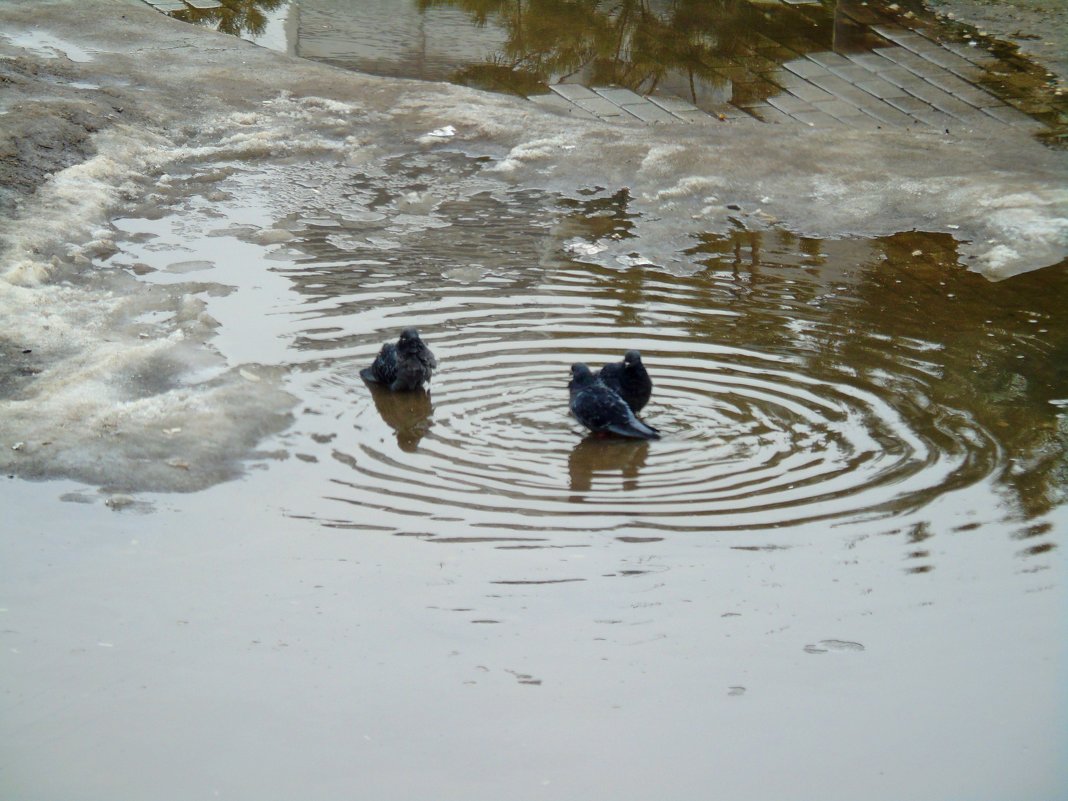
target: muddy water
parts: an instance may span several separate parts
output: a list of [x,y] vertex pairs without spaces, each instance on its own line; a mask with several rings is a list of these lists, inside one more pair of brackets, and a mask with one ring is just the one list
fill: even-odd
[[[641,219],[624,192],[589,187],[570,196],[500,185],[481,173],[488,161],[445,145],[393,155],[374,165],[233,163],[175,172],[153,203],[114,220],[117,250],[105,268],[165,293],[195,293],[209,341],[254,391],[277,373],[296,402],[291,426],[261,442],[246,479],[183,497],[139,492],[118,514],[105,510],[91,487],[43,484],[46,493],[64,490],[57,531],[18,539],[14,562],[34,566],[35,548],[65,556],[15,582],[12,643],[32,657],[12,664],[17,686],[40,687],[26,671],[40,661],[81,672],[68,691],[14,703],[16,788],[89,786],[89,798],[138,795],[162,781],[174,798],[218,793],[241,798],[337,797],[355,782],[374,798],[702,798],[712,781],[729,796],[758,799],[948,797],[1040,797],[1061,785],[1062,653],[1051,633],[1061,620],[1068,388],[1067,268],[1062,264],[995,284],[958,266],[955,242],[944,234],[817,240],[775,230],[708,235],[695,219],[685,265],[672,270],[623,255]],[[614,360],[628,347],[642,348],[656,387],[643,416],[665,434],[655,443],[592,439],[566,413],[568,364]],[[393,395],[366,386],[357,375],[384,341],[417,324],[441,362],[428,394]],[[63,599],[72,588],[102,597],[58,616],[20,601],[42,591]],[[90,718],[109,738],[87,746],[78,722]],[[136,321],[142,334],[170,322],[151,311]],[[146,718],[167,723],[163,737],[140,736]],[[206,768],[203,775],[174,762],[176,748]],[[181,425],[210,439],[216,430],[188,417]],[[171,469],[196,475],[198,450]],[[256,411],[237,402],[226,409],[235,418]],[[134,777],[121,768],[133,757],[145,767]],[[15,526],[33,532],[26,505]],[[76,530],[92,544],[63,545]]]
[[[0,313],[0,566],[0,796],[17,798],[462,799],[738,798],[756,801],[1056,798],[1067,784],[1063,638],[1066,429],[1066,274],[1062,254],[1061,165],[1032,141],[970,142],[727,126],[704,132],[598,127],[531,112],[528,104],[438,85],[379,81],[294,60],[178,24],[136,4],[103,36],[109,3],[0,8],[18,30],[46,29],[9,50],[19,101],[47,121],[53,97],[106,99],[86,162],[58,168],[0,229],[6,238]],[[640,347],[657,386],[644,415],[665,437],[641,444],[592,439],[566,414],[569,363],[601,364]],[[358,379],[379,345],[416,324],[442,362],[428,394],[383,395]],[[1028,271],[994,283],[964,268],[964,256],[1015,251]]]
[[[117,269],[136,269],[148,283],[183,284],[193,277],[239,287],[233,295],[207,300],[207,315],[221,322],[218,347],[236,362],[282,366],[302,407],[284,443],[305,462],[329,466],[320,515],[331,524],[429,536],[455,536],[472,532],[759,530],[818,520],[928,522],[922,509],[942,496],[985,499],[950,523],[962,527],[1043,517],[1063,500],[1068,331],[1058,312],[1068,301],[1068,274],[1063,264],[996,285],[958,266],[954,241],[945,235],[904,234],[875,240],[814,240],[779,231],[705,235],[695,221],[686,269],[672,273],[646,262],[594,264],[609,242],[625,251],[636,218],[626,191],[586,190],[573,197],[490,186],[478,175],[486,160],[445,149],[392,157],[372,173],[335,166],[273,167],[253,180],[239,173],[212,184],[216,202],[154,219],[122,218]],[[643,417],[665,434],[661,442],[622,442],[586,434],[567,413],[566,382],[571,362],[602,364],[640,348],[657,387]],[[363,385],[357,371],[407,325],[417,325],[441,363],[428,392],[400,396]],[[218,256],[275,239],[266,276]],[[239,308],[258,308],[255,337],[226,323]],[[263,198],[257,188],[265,183],[287,189]]]

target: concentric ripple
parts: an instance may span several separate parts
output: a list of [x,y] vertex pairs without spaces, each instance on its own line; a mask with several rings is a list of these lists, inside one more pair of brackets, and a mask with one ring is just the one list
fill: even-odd
[[[813,329],[790,349],[733,344],[784,324],[775,316],[783,295],[739,314],[720,301],[717,281],[699,277],[680,279],[644,271],[631,292],[619,293],[620,276],[591,266],[563,263],[525,276],[523,284],[490,274],[470,284],[441,283],[375,308],[376,326],[331,367],[330,376],[316,391],[345,403],[347,427],[330,443],[333,458],[347,469],[337,474],[335,499],[360,508],[348,514],[377,528],[434,533],[466,527],[517,530],[600,529],[703,530],[775,527],[808,520],[893,514],[918,507],[937,495],[984,479],[1002,459],[997,441],[967,416],[930,400],[930,383],[939,372],[926,345],[850,334],[866,350],[865,365],[835,363],[822,339],[840,337],[831,322],[812,321]],[[641,416],[664,433],[660,441],[638,442],[589,435],[567,412],[569,364],[581,360],[596,368],[630,348],[640,349],[655,384],[653,398]],[[441,362],[429,394],[395,395],[365,386],[357,374],[384,341],[416,323]],[[368,274],[360,287],[372,297],[375,278]]]

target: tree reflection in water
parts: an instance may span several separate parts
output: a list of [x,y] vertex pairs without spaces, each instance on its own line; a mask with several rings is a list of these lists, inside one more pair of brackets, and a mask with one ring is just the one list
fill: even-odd
[[762,7],[743,0],[674,0],[668,3],[639,0],[416,0],[420,11],[449,6],[466,12],[479,27],[492,23],[506,32],[507,40],[501,50],[482,63],[466,66],[454,76],[455,82],[524,95],[546,90],[550,83],[573,82],[591,86],[623,86],[641,94],[665,94],[684,97],[704,109],[730,101],[738,105],[758,101],[780,91],[764,78],[784,61],[810,51],[830,49],[835,27],[832,15],[821,6],[809,6],[803,11],[784,5]]
[[266,12],[275,11],[290,0],[219,0],[221,7],[210,9],[189,9],[173,12],[171,16],[186,22],[215,27],[218,31],[232,35],[247,35],[258,36],[264,33],[267,21]]
[[[1037,518],[1063,503],[1068,476],[1068,430],[1061,406],[1068,390],[1068,342],[1064,328],[1055,325],[1068,296],[1068,261],[995,284],[960,267],[956,241],[947,234],[909,232],[870,240],[871,252],[848,270],[833,269],[824,252],[836,243],[799,237],[783,231],[765,232],[738,231],[726,236],[705,234],[690,252],[708,267],[703,276],[714,286],[730,285],[747,294],[790,300],[780,306],[747,298],[746,314],[726,325],[742,329],[744,340],[766,349],[807,353],[813,374],[834,374],[843,363],[898,387],[898,404],[918,422],[929,413],[920,407],[933,401],[941,408],[962,410],[983,428],[994,433],[1010,458],[999,480],[1007,500],[1024,520]],[[788,323],[802,305],[811,319],[802,342]],[[919,376],[928,394],[912,399],[909,376]],[[879,343],[901,343],[890,349]]]

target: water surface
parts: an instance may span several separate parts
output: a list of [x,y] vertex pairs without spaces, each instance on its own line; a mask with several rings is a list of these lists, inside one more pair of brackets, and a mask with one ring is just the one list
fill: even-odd
[[[1051,798],[1065,788],[1064,593],[1068,427],[1068,264],[1054,263],[995,283],[967,268],[977,254],[1014,247],[1031,269],[1061,228],[1055,155],[1024,137],[987,144],[886,132],[871,136],[729,124],[708,132],[566,121],[511,98],[330,70],[188,27],[132,6],[107,37],[70,18],[78,9],[0,7],[0,15],[49,25],[1,65],[33,117],[103,103],[91,149],[42,184],[0,228],[5,240],[0,323],[1,652],[0,785],[13,798],[338,798],[358,792],[373,799],[666,798],[822,799]],[[645,444],[590,437],[567,413],[568,365],[614,360],[639,347],[656,384],[644,417],[665,435]],[[404,326],[417,325],[441,362],[428,393],[392,395],[364,385],[358,371]],[[49,57],[69,44],[90,61]]]
[[[520,0],[487,4],[450,0],[376,0],[355,5],[334,0],[257,0],[236,10],[178,11],[176,17],[247,37],[263,45],[347,69],[387,76],[439,80],[527,97],[543,96],[553,84],[624,87],[641,95],[684,100],[720,118],[741,116],[775,120],[765,102],[796,85],[796,76],[781,67],[806,56],[855,55],[879,51],[891,44],[879,31],[901,24],[966,57],[975,66],[967,80],[1039,121],[1034,128],[1056,143],[1068,122],[1064,80],[1019,52],[1016,46],[945,14],[933,14],[922,6],[907,10],[890,3],[757,0],[702,0],[695,2],[609,2],[567,3]],[[1042,18],[1063,25],[1054,10]],[[1057,46],[1054,32],[1044,50]]]
[[[636,222],[627,193],[591,187],[572,197],[491,185],[480,173],[487,160],[444,147],[390,158],[372,172],[331,164],[277,165],[251,176],[240,170],[211,184],[219,199],[167,213],[116,220],[122,252],[111,259],[112,269],[141,272],[143,281],[171,286],[212,278],[238,287],[236,294],[206,299],[205,313],[220,323],[219,345],[233,360],[284,367],[302,406],[284,444],[330,477],[324,492],[330,523],[433,536],[470,530],[551,532],[555,530],[648,531],[782,528],[799,522],[909,520],[909,525],[971,526],[1040,519],[1063,503],[1067,332],[1058,312],[1068,300],[1068,274],[1063,264],[996,285],[960,267],[952,238],[914,233],[876,239],[815,240],[776,230],[706,235],[695,220],[684,266],[671,273],[636,256],[597,261],[611,243],[624,253]],[[566,410],[566,381],[572,361],[601,365],[640,348],[657,388],[643,416],[666,434],[658,443],[621,442],[585,435]],[[442,362],[428,393],[398,396],[363,385],[357,371],[406,325],[416,325]],[[215,255],[274,238],[265,275],[248,282],[239,266]],[[249,310],[249,296],[263,296],[256,338],[227,320]],[[959,514],[933,521],[922,510],[934,500],[958,495]],[[261,194],[263,182],[285,190]]]

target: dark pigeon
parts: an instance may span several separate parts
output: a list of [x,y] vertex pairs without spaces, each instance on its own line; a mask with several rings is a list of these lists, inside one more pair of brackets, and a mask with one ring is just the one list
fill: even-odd
[[437,367],[437,361],[415,328],[407,328],[402,331],[396,344],[390,343],[384,344],[371,366],[360,371],[360,375],[366,381],[383,385],[394,391],[410,391],[420,389],[424,383],[429,383],[433,369]]
[[638,420],[625,401],[591,372],[587,364],[577,363],[571,366],[572,377],[569,386],[571,411],[581,424],[595,432],[610,432],[621,436],[640,439],[659,439],[657,430]]
[[608,364],[601,368],[599,375],[600,380],[624,399],[632,411],[636,414],[649,402],[652,390],[652,382],[641,360],[640,352],[636,350],[628,350],[625,354],[622,362]]

